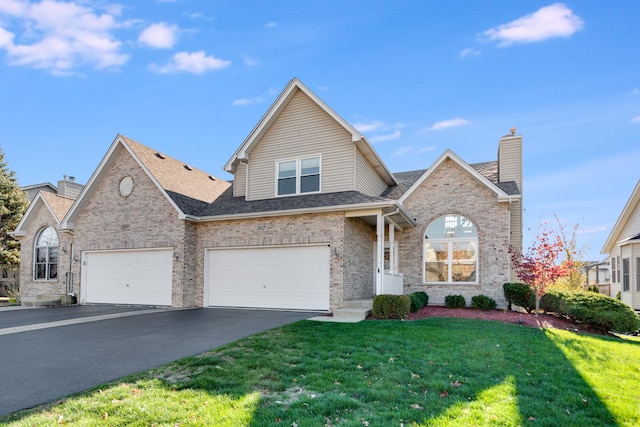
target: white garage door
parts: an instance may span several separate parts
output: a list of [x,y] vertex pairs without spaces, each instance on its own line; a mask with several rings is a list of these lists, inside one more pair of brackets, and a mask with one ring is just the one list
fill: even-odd
[[141,305],[171,305],[172,290],[173,250],[168,248],[161,250],[133,250],[90,252],[84,253],[83,274],[84,302],[90,303],[132,304]]
[[207,274],[208,306],[269,308],[312,310],[329,310],[329,262],[330,248],[326,245],[321,246],[306,246],[211,249],[207,251]]

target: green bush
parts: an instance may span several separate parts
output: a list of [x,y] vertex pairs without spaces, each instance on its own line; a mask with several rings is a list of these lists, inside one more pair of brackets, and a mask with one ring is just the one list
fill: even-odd
[[541,297],[540,304],[540,309],[546,312],[550,312],[565,315],[567,310],[564,297],[563,296],[567,291],[556,290],[547,290],[546,294]]
[[584,291],[566,291],[553,289],[548,291],[542,298],[541,305],[545,311],[552,311],[566,316],[575,321],[582,322],[598,330],[620,332],[634,332],[638,330],[640,322],[637,314],[627,305],[618,300],[599,293]]
[[411,301],[408,295],[392,295],[382,294],[384,295],[379,295],[374,298],[373,303],[372,316],[377,319],[404,319],[410,314]]
[[472,296],[472,302],[471,307],[475,309],[486,310],[484,311],[497,309],[497,304],[495,300],[485,295],[481,294],[482,295]]
[[508,309],[511,310],[511,305],[514,304],[524,308],[527,312],[532,313],[535,309],[535,294],[531,286],[523,283],[506,283],[503,285],[504,295],[508,302]]
[[596,285],[592,286],[591,286],[586,289],[591,292],[599,293],[599,287]]
[[409,296],[411,303],[410,312],[416,312],[421,308],[428,305],[429,297],[424,291],[418,291],[413,293],[409,294]]
[[445,306],[448,308],[462,308],[466,307],[466,301],[463,295],[449,295],[445,297]]

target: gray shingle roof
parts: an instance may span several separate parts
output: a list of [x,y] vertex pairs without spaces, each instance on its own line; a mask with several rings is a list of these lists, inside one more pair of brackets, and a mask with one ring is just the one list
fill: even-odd
[[221,216],[237,214],[245,214],[265,212],[272,212],[302,209],[307,209],[333,206],[352,205],[387,201],[391,204],[395,201],[382,197],[377,197],[365,195],[356,191],[349,191],[330,193],[311,194],[260,200],[245,201],[243,197],[233,197],[231,188],[226,191],[214,202],[208,205],[197,214],[201,217]]

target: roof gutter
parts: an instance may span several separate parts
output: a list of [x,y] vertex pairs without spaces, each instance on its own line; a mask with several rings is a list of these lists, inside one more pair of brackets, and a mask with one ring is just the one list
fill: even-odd
[[400,213],[405,220],[411,225],[415,225],[415,221],[399,206],[395,202],[391,203],[387,202],[375,202],[353,205],[337,205],[322,207],[296,209],[276,211],[221,215],[202,217],[191,215],[185,215],[181,218],[187,221],[198,223],[204,222],[251,219],[289,215],[297,215],[317,213],[323,213],[341,211],[353,211],[365,209],[376,208],[384,209],[386,207],[395,207],[396,211],[384,215],[388,216]]

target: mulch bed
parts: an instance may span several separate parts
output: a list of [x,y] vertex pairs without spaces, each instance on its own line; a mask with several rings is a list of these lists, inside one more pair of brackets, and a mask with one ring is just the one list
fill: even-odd
[[489,320],[504,322],[539,328],[551,328],[592,333],[597,332],[592,330],[581,324],[573,322],[565,318],[559,317],[549,314],[540,314],[536,318],[534,314],[503,310],[491,310],[485,311],[468,308],[463,308],[457,309],[438,306],[426,306],[414,313],[411,312],[407,320],[415,320],[432,317],[442,317],[467,318]]

